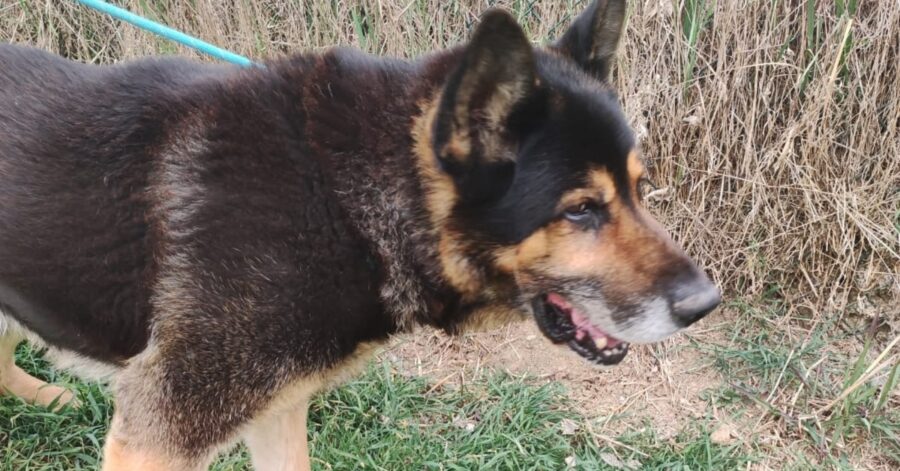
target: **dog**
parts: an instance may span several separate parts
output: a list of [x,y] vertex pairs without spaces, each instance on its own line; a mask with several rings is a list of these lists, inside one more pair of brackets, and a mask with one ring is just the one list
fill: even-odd
[[626,14],[624,0],[598,0],[591,4],[554,44],[535,48],[513,18],[501,10],[487,10],[466,44],[409,61],[380,58],[343,48],[291,56],[246,69],[173,58],[150,58],[107,67],[79,64],[24,46],[0,45],[0,385],[3,391],[43,405],[76,401],[70,392],[32,377],[13,364],[14,348],[25,338],[46,346],[55,363],[110,380],[116,408],[104,449],[104,470],[204,470],[220,451],[243,439],[258,470],[309,469],[306,418],[309,397],[353,375],[392,335],[429,325],[454,334],[532,317],[546,338],[597,365],[615,365],[626,356],[630,343],[658,342],[704,317],[720,303],[720,291],[641,205],[645,171],[636,142],[608,79]]

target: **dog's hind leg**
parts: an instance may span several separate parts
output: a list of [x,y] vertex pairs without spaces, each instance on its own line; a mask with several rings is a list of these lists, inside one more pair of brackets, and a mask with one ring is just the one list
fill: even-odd
[[307,419],[308,401],[304,400],[291,409],[274,411],[256,419],[243,435],[244,441],[250,452],[254,469],[258,471],[310,471],[311,467],[307,439]]
[[72,392],[59,386],[49,384],[29,374],[16,365],[14,355],[17,345],[24,339],[14,331],[9,325],[5,325],[2,312],[0,315],[0,330],[0,394],[12,394],[28,402],[45,406],[49,406],[53,404],[58,408],[73,401],[75,397]]

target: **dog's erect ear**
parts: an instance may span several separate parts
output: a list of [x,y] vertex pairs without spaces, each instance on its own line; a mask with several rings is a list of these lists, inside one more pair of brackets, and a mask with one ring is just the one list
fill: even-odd
[[579,16],[568,30],[553,47],[570,57],[585,70],[601,81],[607,81],[620,37],[623,29],[626,10],[625,0],[596,0]]
[[532,47],[521,28],[509,14],[500,10],[489,10],[483,17],[465,50],[460,64],[449,77],[443,89],[434,123],[434,149],[443,169],[455,178],[464,199],[479,199],[490,196],[484,192],[490,187],[490,194],[505,186],[503,179],[510,178],[515,162],[514,150],[508,144],[507,126],[514,111],[534,90],[536,74]]

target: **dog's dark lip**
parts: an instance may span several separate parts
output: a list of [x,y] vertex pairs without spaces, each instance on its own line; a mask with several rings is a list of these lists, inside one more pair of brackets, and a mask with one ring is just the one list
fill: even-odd
[[532,303],[532,310],[537,324],[542,333],[553,343],[566,343],[575,338],[576,332],[575,326],[571,322],[571,318],[566,314],[562,312],[553,305],[547,302],[547,295],[540,295],[533,298]]
[[589,331],[578,325],[585,322],[573,319],[573,308],[562,304],[561,297],[555,294],[543,294],[532,298],[532,308],[537,325],[543,334],[554,343],[560,344],[564,343],[577,354],[590,362],[600,365],[615,365],[622,361],[628,352],[629,344],[602,332],[599,328],[593,327]]

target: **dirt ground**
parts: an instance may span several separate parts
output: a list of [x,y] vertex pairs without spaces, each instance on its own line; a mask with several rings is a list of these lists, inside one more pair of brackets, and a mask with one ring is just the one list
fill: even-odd
[[648,420],[660,437],[672,436],[691,418],[704,413],[706,406],[700,395],[703,391],[718,386],[722,380],[712,366],[712,358],[689,346],[692,339],[704,342],[713,341],[728,317],[721,316],[698,328],[656,345],[632,345],[629,355],[616,367],[593,367],[565,347],[552,345],[538,330],[533,322],[523,322],[495,331],[451,337],[437,331],[423,331],[398,338],[382,354],[382,358],[391,361],[402,372],[412,375],[427,376],[440,385],[462,384],[487,370],[504,371],[514,375],[527,375],[540,381],[558,381],[564,385],[578,410],[588,418],[608,418],[621,415],[632,416],[637,421]]
[[[592,367],[566,348],[552,345],[538,330],[533,322],[526,321],[495,331],[451,337],[437,331],[426,330],[396,338],[381,354],[381,359],[391,362],[402,373],[430,378],[438,386],[457,386],[470,382],[490,371],[505,371],[516,376],[525,375],[538,381],[558,381],[564,385],[574,406],[601,431],[614,418],[617,426],[650,427],[659,439],[668,441],[697,419],[711,417],[717,426],[710,429],[710,440],[720,443],[743,442],[746,448],[765,447],[764,459],[750,468],[759,470],[780,469],[794,457],[796,433],[758,406],[751,404],[740,417],[730,417],[705,398],[704,391],[720,389],[730,382],[714,366],[714,354],[708,351],[712,347],[730,345],[734,339],[729,338],[740,313],[734,309],[723,309],[696,326],[670,339],[656,345],[632,345],[628,356],[618,366],[602,368]],[[866,445],[854,448],[850,458],[853,469],[881,470],[896,469],[879,457],[878,450]],[[851,339],[831,343],[824,354],[853,358],[859,350],[860,344]],[[798,335],[797,344],[802,343],[805,331],[775,322],[770,327]],[[887,315],[889,335],[900,331],[896,318]],[[804,453],[810,463],[820,462],[816,452],[805,448]],[[878,309],[884,315],[895,310],[889,305]],[[900,391],[894,391],[894,397],[900,397]],[[608,435],[605,440],[617,443]]]

